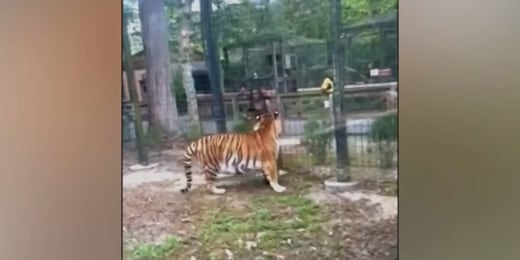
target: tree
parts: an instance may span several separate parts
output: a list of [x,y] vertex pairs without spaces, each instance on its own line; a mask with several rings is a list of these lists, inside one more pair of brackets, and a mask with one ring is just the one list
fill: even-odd
[[397,10],[397,0],[341,0],[342,12],[342,19],[344,24],[348,24],[357,22],[368,17],[375,16],[379,14],[385,13],[392,10]]
[[282,27],[294,34],[310,38],[321,39],[327,39],[329,33],[328,14],[328,1],[322,0],[287,0],[285,1],[278,1],[272,4],[278,5],[273,9],[277,26]]
[[152,126],[157,127],[166,133],[171,135],[177,133],[179,125],[178,118],[178,113],[174,96],[170,88],[173,79],[169,48],[168,25],[165,10],[165,4],[164,0],[139,0],[139,14],[141,22],[144,49],[147,62],[146,72],[146,84],[149,96],[149,103],[151,115],[150,122]]
[[195,131],[197,135],[201,132],[201,129],[199,117],[198,106],[192,73],[191,58],[191,36],[193,32],[192,27],[192,22],[191,17],[192,9],[191,9],[193,0],[184,0],[184,4],[182,0],[178,0],[178,7],[182,7],[183,13],[182,11],[180,30],[180,50],[183,84],[188,105],[188,112],[190,123],[190,132]]

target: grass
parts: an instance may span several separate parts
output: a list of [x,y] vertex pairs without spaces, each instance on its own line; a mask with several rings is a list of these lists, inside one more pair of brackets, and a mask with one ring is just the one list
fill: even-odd
[[157,244],[143,244],[134,248],[129,252],[130,256],[130,259],[135,260],[160,260],[165,258],[172,254],[174,250],[178,248],[180,244],[177,238],[173,236],[169,236],[163,243]]
[[383,185],[383,194],[387,196],[397,196],[398,194],[398,187],[397,182],[388,182]]
[[[197,259],[227,259],[226,250],[232,251],[234,259],[253,259],[261,255],[266,259],[276,259],[276,255],[280,254],[292,259],[344,259],[346,247],[342,239],[338,239],[337,234],[331,235],[331,220],[340,221],[346,212],[330,210],[330,205],[319,205],[305,197],[309,186],[318,182],[311,174],[293,174],[284,177],[284,183],[291,183],[289,193],[278,194],[268,190],[251,191],[246,187],[241,187],[235,194],[233,198],[223,196],[213,200],[196,201],[203,210],[198,212],[193,224],[195,229],[187,236],[171,237],[161,244],[146,244],[138,246],[125,252],[129,259],[136,260],[149,260],[188,259],[193,255]],[[387,192],[391,193],[395,192],[396,186],[389,185]]]
[[324,214],[320,209],[320,207],[309,200],[299,195],[283,195],[271,196],[265,195],[260,197],[256,197],[250,200],[250,209],[235,209],[225,208],[221,210],[210,213],[207,217],[200,231],[200,237],[202,241],[201,250],[206,251],[202,254],[208,255],[220,251],[217,249],[230,248],[238,258],[243,257],[249,251],[244,245],[245,241],[254,242],[257,250],[273,251],[291,246],[290,240],[300,237],[302,233],[316,232],[320,230],[319,224],[323,220]]
[[150,125],[149,129],[148,130],[145,134],[144,137],[145,145],[149,147],[156,147],[162,141],[163,135],[162,130],[161,132],[160,128]]
[[278,194],[266,193],[253,196],[244,196],[245,205],[240,206],[224,204],[206,211],[196,223],[195,240],[188,241],[172,236],[162,243],[158,244],[143,244],[125,252],[129,259],[136,260],[160,260],[186,258],[187,246],[192,248],[192,254],[198,259],[225,259],[225,248],[233,252],[235,259],[248,259],[253,255],[261,254],[265,251],[274,253],[284,251],[289,251],[307,246],[301,241],[310,241],[321,233],[321,224],[327,220],[327,211],[302,195],[305,181],[299,180],[302,184],[295,187],[296,193]]

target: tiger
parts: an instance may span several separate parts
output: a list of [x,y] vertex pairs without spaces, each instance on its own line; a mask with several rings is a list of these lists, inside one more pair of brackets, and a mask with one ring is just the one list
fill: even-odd
[[246,169],[258,170],[262,170],[264,176],[270,186],[275,192],[280,193],[284,192],[286,188],[278,183],[278,171],[277,167],[278,147],[278,138],[281,132],[281,128],[278,111],[268,112],[269,113],[258,114],[255,118],[256,122],[252,131],[247,133],[230,133],[210,135],[202,137],[190,143],[185,150],[182,161],[184,165],[186,181],[186,186],[179,191],[186,194],[192,187],[192,158],[194,157],[202,162],[202,172],[205,177],[207,190],[214,194],[224,194],[227,190],[215,186],[216,179],[219,172],[223,171],[231,173],[243,174]]

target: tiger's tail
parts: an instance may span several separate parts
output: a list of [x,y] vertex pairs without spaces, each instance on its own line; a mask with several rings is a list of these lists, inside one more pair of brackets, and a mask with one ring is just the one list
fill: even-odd
[[183,156],[182,162],[184,166],[186,180],[186,184],[185,188],[184,188],[179,191],[184,194],[185,193],[186,193],[191,189],[192,185],[192,159],[195,154],[196,154],[197,142],[192,142],[187,148]]

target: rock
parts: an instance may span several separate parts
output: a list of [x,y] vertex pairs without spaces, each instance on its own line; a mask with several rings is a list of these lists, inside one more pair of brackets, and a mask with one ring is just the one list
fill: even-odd
[[246,241],[246,249],[249,250],[250,250],[257,247],[257,243],[253,241]]
[[156,168],[156,167],[160,165],[157,163],[151,163],[153,164],[145,165],[147,166],[139,164],[133,165],[129,167],[130,170],[135,171],[143,170]]
[[225,253],[227,257],[228,260],[233,260],[233,256],[234,256],[232,252],[228,249],[225,249]]

